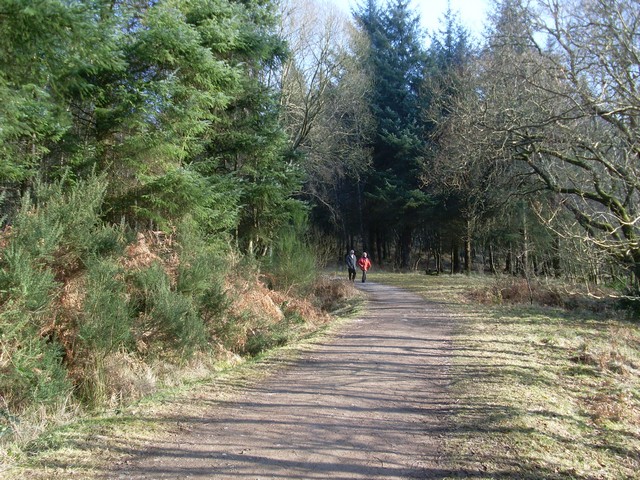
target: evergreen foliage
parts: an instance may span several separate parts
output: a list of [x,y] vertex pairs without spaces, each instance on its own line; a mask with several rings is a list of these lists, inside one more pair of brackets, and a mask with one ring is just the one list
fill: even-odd
[[190,296],[181,294],[171,284],[171,279],[162,266],[157,263],[134,273],[132,280],[134,288],[131,303],[136,315],[135,326],[137,337],[146,339],[144,350],[152,355],[166,354],[174,350],[178,357],[187,359],[198,347],[202,347],[206,341],[204,323],[198,313],[194,299]]
[[264,267],[270,279],[271,287],[280,290],[289,291],[293,290],[299,293],[306,293],[311,287],[317,275],[317,260],[310,241],[305,234],[307,229],[298,225],[290,227],[279,232],[271,253],[264,263]]
[[279,122],[277,91],[264,79],[286,54],[286,45],[275,33],[276,19],[272,1],[164,0],[159,2],[30,0],[6,1],[0,8],[0,182],[4,231],[0,235],[0,342],[0,392],[10,415],[26,413],[39,403],[51,405],[73,395],[90,406],[100,406],[114,395],[107,365],[118,354],[146,361],[184,362],[198,352],[215,352],[221,345],[217,333],[230,313],[225,283],[233,244],[249,255],[262,254],[273,246],[279,231],[305,208],[294,196],[302,182],[302,174],[288,148],[288,141]]
[[367,2],[355,16],[369,39],[370,47],[368,56],[365,60],[369,74],[373,81],[373,93],[370,105],[377,124],[372,140],[373,160],[373,170],[365,181],[364,192],[366,201],[365,214],[369,236],[369,246],[365,241],[365,249],[371,250],[374,260],[383,262],[381,244],[395,239],[389,235],[395,233],[400,266],[407,267],[410,262],[413,232],[419,223],[422,213],[430,203],[429,198],[420,187],[420,175],[425,147],[424,137],[421,133],[419,118],[420,91],[426,60],[426,53],[422,44],[423,34],[419,26],[419,18],[411,13],[408,1],[396,0],[382,9],[373,1]]
[[[228,280],[237,276],[267,296],[272,288],[296,295],[307,295],[318,274],[317,249],[335,258],[334,247],[315,246],[309,230],[340,237],[338,249],[363,247],[377,264],[430,270],[434,259],[436,272],[478,269],[526,276],[566,274],[624,284],[629,272],[640,279],[637,219],[637,56],[637,13],[630,1],[616,6],[627,21],[621,27],[601,4],[577,2],[585,7],[573,13],[558,3],[539,2],[553,25],[519,0],[498,1],[486,45],[477,51],[452,11],[445,15],[441,30],[426,38],[408,0],[365,0],[354,12],[355,35],[334,44],[324,30],[314,76],[305,76],[311,56],[297,55],[278,33],[279,23],[273,0],[164,0],[153,2],[118,0],[4,0],[0,8],[0,365],[0,422],[43,405],[51,408],[71,397],[95,407],[114,397],[106,364],[121,354],[140,362],[167,361],[178,363],[225,348],[233,352],[253,354],[287,341],[301,316],[285,310],[279,323],[235,307]],[[546,34],[547,45],[536,44]]]
[[123,280],[124,272],[122,267],[109,259],[96,259],[88,265],[84,287],[86,294],[78,320],[78,339],[87,355],[94,355],[103,356],[122,349],[132,350],[134,338],[132,329],[133,325],[133,315],[127,293],[126,284]]
[[53,405],[63,402],[72,391],[72,383],[64,362],[70,360],[64,334],[70,326],[65,321],[60,306],[66,285],[96,256],[111,250],[115,232],[112,228],[101,229],[98,216],[104,193],[103,179],[94,177],[67,189],[65,181],[38,185],[31,196],[26,194],[12,228],[4,240],[6,244],[0,259],[1,272],[0,279],[0,323],[3,358],[1,368],[4,374],[0,391],[11,410],[17,412],[38,403]]

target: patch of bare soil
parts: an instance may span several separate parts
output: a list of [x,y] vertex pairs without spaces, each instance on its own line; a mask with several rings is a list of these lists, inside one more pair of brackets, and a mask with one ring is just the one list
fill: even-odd
[[439,306],[400,289],[373,283],[358,284],[368,295],[368,305],[364,314],[345,323],[336,334],[304,352],[289,365],[226,400],[212,399],[207,411],[194,416],[188,413],[164,420],[176,423],[172,434],[162,439],[123,446],[128,458],[101,476],[106,479],[181,479],[185,478],[228,479],[374,479],[442,478],[447,476],[444,437],[448,425],[452,318]]

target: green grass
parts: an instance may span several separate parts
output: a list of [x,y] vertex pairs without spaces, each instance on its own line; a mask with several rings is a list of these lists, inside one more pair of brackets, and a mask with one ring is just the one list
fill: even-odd
[[454,342],[455,357],[452,394],[455,398],[452,417],[452,432],[447,441],[456,474],[451,477],[550,479],[636,479],[640,466],[640,332],[637,324],[618,319],[620,313],[602,314],[574,313],[555,308],[526,305],[481,305],[470,299],[479,297],[476,292],[492,288],[495,278],[479,276],[429,276],[413,274],[378,274],[375,280],[413,290],[427,299],[441,303],[453,313],[457,324]]

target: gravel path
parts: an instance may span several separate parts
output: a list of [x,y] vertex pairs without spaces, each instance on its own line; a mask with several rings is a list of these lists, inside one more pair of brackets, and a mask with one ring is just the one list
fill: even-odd
[[132,453],[132,459],[104,477],[111,479],[379,479],[446,478],[443,443],[451,402],[447,392],[450,381],[451,332],[453,320],[442,307],[403,290],[374,283],[356,284],[369,295],[368,307],[362,315],[346,323],[335,335],[305,352],[289,366],[246,390],[229,402],[214,402],[206,416],[188,424],[174,437]]

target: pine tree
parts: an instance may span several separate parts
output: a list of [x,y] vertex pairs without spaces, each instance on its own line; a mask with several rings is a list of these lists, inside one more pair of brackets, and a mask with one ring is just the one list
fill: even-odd
[[[477,217],[476,207],[479,200],[473,195],[479,193],[469,185],[480,179],[472,174],[471,161],[475,156],[461,145],[451,145],[447,130],[455,127],[458,104],[468,96],[475,98],[473,82],[470,78],[470,66],[475,58],[467,32],[460,23],[457,15],[449,8],[442,19],[440,30],[432,34],[422,95],[423,126],[425,138],[429,139],[429,152],[424,167],[423,179],[439,201],[433,215],[432,229],[438,232],[438,243],[447,247],[452,253],[452,270],[457,273],[461,270],[459,250],[464,246],[465,256],[465,268],[468,272],[471,267],[471,240]],[[459,163],[465,163],[469,168],[457,169]],[[458,159],[455,152],[459,153]]]
[[[108,183],[105,204],[105,219],[139,228],[174,226],[184,214],[193,216],[211,232],[233,232],[270,239],[291,210],[301,206],[290,197],[300,186],[299,170],[286,158],[286,141],[279,123],[275,93],[263,75],[284,55],[285,45],[275,34],[274,4],[270,1],[180,0],[149,2],[128,0],[73,2],[58,0],[7,0],[0,9],[0,154],[0,186],[3,190],[5,213],[9,214],[34,177],[49,182],[61,177],[80,178],[99,172]],[[269,227],[257,227],[257,218]]]
[[19,199],[35,177],[49,178],[75,154],[76,148],[68,146],[65,140],[84,119],[73,107],[73,98],[88,97],[94,93],[91,77],[101,70],[114,70],[122,66],[121,56],[114,49],[114,43],[109,31],[100,27],[104,4],[98,1],[72,2],[60,0],[5,0],[0,7],[0,187],[4,201],[2,205],[3,213],[10,216],[15,213]]
[[234,47],[224,56],[238,67],[237,89],[216,122],[208,131],[203,144],[203,151],[192,159],[194,168],[209,179],[227,178],[235,185],[232,193],[238,197],[236,233],[239,246],[250,253],[265,253],[274,241],[279,230],[286,227],[304,206],[292,196],[299,191],[302,179],[296,160],[288,151],[287,139],[279,119],[277,92],[267,78],[273,67],[281,62],[286,52],[286,46],[275,33],[276,20],[274,3],[270,1],[250,0],[236,4],[241,14]]
[[382,10],[374,0],[370,0],[355,14],[360,27],[368,36],[370,43],[369,57],[365,60],[373,83],[373,93],[370,106],[377,121],[376,131],[372,142],[374,171],[366,181],[364,193],[368,218],[369,242],[373,257],[379,261],[383,260],[383,245],[392,241],[392,235],[397,238],[396,252],[398,264],[402,267],[409,267],[413,234],[425,206],[429,204],[429,199],[420,189],[420,176],[425,144],[421,133],[419,114],[420,90],[426,57],[422,46],[423,34],[419,26],[419,17],[413,15],[406,0],[396,0]]

